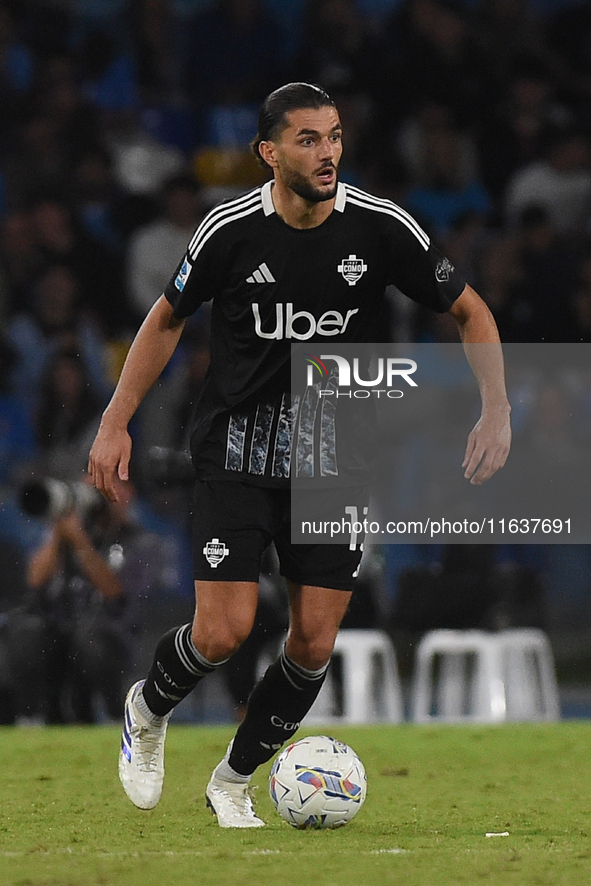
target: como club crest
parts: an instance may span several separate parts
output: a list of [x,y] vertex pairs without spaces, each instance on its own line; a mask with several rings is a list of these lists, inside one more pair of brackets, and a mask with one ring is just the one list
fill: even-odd
[[342,275],[349,285],[352,286],[356,284],[368,268],[367,264],[361,258],[357,258],[356,254],[350,254],[348,258],[342,260],[337,269]]
[[213,538],[204,546],[203,553],[207,561],[211,567],[216,568],[230,552],[225,543],[220,541],[219,538]]

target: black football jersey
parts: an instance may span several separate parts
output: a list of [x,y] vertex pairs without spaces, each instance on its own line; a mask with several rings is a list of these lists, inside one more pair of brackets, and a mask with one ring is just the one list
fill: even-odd
[[[177,319],[189,316],[204,302],[212,300],[211,327],[211,362],[195,419],[190,451],[199,477],[214,479],[239,479],[270,486],[284,485],[300,474],[316,472],[307,439],[319,398],[295,395],[290,389],[290,345],[384,342],[383,313],[386,286],[393,284],[411,299],[440,313],[448,310],[466,283],[411,216],[393,202],[373,196],[349,184],[339,183],[333,213],[319,226],[307,229],[290,228],[275,211],[271,195],[272,181],[211,210],[198,227],[165,291]],[[307,457],[298,462],[298,444]]]

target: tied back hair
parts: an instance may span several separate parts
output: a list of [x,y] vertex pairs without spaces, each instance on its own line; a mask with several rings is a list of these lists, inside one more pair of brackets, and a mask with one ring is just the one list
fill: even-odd
[[283,86],[270,93],[264,101],[259,112],[258,129],[257,135],[251,144],[251,148],[258,162],[264,167],[269,168],[261,156],[259,148],[262,141],[275,140],[284,128],[288,125],[287,114],[294,110],[309,109],[318,109],[329,106],[335,108],[335,103],[324,89],[318,85],[301,82],[294,82]]

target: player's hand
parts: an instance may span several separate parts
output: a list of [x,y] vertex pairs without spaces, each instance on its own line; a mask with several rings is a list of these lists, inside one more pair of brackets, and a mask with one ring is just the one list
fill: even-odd
[[465,478],[470,480],[472,485],[479,485],[487,481],[505,464],[510,450],[511,440],[510,414],[508,408],[483,412],[468,438],[466,450],[462,466]]
[[114,502],[119,501],[120,495],[120,481],[127,481],[129,477],[129,467],[132,445],[131,439],[126,429],[114,428],[102,423],[100,427],[90,452],[88,466],[88,472],[96,488],[104,495],[107,500]]

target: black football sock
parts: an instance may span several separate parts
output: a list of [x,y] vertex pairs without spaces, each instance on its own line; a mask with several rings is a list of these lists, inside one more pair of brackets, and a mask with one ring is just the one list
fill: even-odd
[[249,775],[261,764],[269,760],[282,745],[293,736],[316,699],[325,679],[328,665],[316,671],[306,669],[291,660],[283,650],[280,658],[269,667],[260,682],[256,685],[249,698],[246,715],[235,736],[228,761],[230,766],[240,775]]
[[157,644],[152,665],[145,681],[142,693],[147,706],[152,713],[158,716],[166,715],[193,690],[203,677],[212,672],[223,662],[214,663],[209,661],[196,649],[191,636],[191,625],[187,624],[179,628],[174,628],[166,633]]

